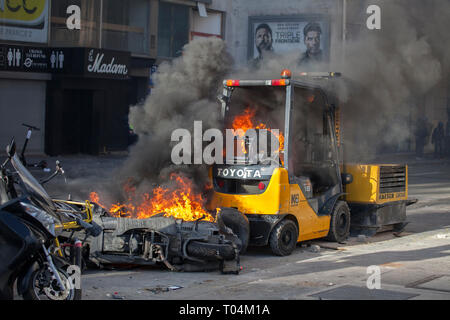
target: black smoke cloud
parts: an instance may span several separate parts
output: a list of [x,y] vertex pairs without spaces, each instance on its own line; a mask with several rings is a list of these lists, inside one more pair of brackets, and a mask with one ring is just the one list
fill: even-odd
[[[414,121],[419,115],[420,104],[435,86],[447,80],[450,62],[450,34],[448,30],[448,13],[450,9],[450,2],[443,0],[373,0],[361,1],[347,1],[349,14],[347,42],[343,43],[341,33],[332,29],[333,45],[329,63],[310,66],[309,71],[342,71],[343,79],[337,81],[336,93],[342,101],[343,138],[346,146],[347,159],[357,161],[368,161],[378,152],[393,150],[405,143],[414,146]],[[240,66],[231,71],[232,63],[224,42],[218,39],[203,39],[193,41],[185,47],[182,57],[161,66],[155,78],[156,86],[143,105],[131,108],[130,121],[139,135],[139,142],[132,148],[128,159],[116,175],[115,185],[110,187],[111,198],[118,199],[124,196],[116,186],[131,177],[139,191],[148,192],[154,185],[166,182],[171,172],[181,171],[197,181],[200,186],[206,181],[207,168],[203,166],[173,166],[170,159],[171,150],[170,135],[176,128],[186,128],[192,132],[193,121],[203,120],[203,129],[214,127],[220,128],[221,124],[216,96],[220,91],[222,80],[229,73],[229,78],[244,79],[278,79],[281,69],[290,68],[294,75],[306,69],[298,64],[300,52],[264,58],[258,69]],[[380,5],[382,17],[381,30],[368,30],[365,25],[367,16],[365,9],[372,4]],[[340,12],[331,12],[331,25],[340,30],[342,17]]]
[[221,89],[221,82],[233,64],[231,57],[227,52],[225,43],[221,39],[213,38],[195,40],[184,47],[182,56],[172,61],[160,65],[154,79],[155,85],[151,93],[142,105],[131,107],[129,116],[130,122],[139,137],[137,144],[132,147],[128,158],[123,165],[115,174],[115,182],[104,195],[108,199],[114,199],[125,200],[128,195],[123,193],[122,184],[129,182],[136,190],[136,195],[150,192],[157,185],[163,185],[169,183],[171,172],[180,173],[196,181],[200,192],[207,180],[208,170],[205,165],[173,165],[171,158],[172,147],[171,136],[173,131],[181,128],[189,130],[192,135],[194,121],[202,121],[203,130],[221,127],[219,103],[217,97]]

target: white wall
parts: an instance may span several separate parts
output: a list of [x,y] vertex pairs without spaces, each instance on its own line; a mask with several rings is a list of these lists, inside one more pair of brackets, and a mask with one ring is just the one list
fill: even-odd
[[222,13],[209,12],[207,17],[201,17],[198,12],[194,12],[192,24],[191,31],[217,35],[221,36],[222,17]]

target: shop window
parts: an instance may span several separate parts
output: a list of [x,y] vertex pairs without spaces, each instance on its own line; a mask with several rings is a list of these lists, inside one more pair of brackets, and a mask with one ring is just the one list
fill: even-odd
[[[51,5],[51,44],[55,46],[74,46],[97,47],[99,46],[100,14],[100,7],[101,1],[83,0],[52,0]],[[66,24],[68,15],[67,15],[66,10],[71,5],[76,5],[80,7],[81,11],[81,22],[82,26],[81,30],[69,30]]]
[[158,38],[158,57],[176,57],[181,55],[183,46],[189,42],[189,13],[190,7],[186,6],[173,4],[164,2],[160,2],[159,5]]
[[115,0],[103,0],[103,8],[102,39],[102,47],[109,49],[128,51],[135,53],[145,54],[149,54],[150,47],[149,40],[149,28],[150,6],[150,1],[146,0],[135,0],[131,1]]

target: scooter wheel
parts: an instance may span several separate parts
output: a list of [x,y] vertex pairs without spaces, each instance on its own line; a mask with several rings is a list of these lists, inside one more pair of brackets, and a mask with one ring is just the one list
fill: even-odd
[[250,231],[249,223],[248,218],[237,210],[232,208],[222,208],[218,217],[218,219],[221,219],[226,226],[231,229],[236,236],[241,240],[241,245],[239,249],[240,254],[244,254],[246,251],[249,243]]
[[63,291],[58,287],[56,279],[51,279],[48,270],[44,268],[39,268],[32,273],[28,287],[28,289],[24,292],[23,297],[26,300],[81,300],[81,289],[76,289],[74,284],[66,271],[59,268],[57,270],[62,281],[66,289]]

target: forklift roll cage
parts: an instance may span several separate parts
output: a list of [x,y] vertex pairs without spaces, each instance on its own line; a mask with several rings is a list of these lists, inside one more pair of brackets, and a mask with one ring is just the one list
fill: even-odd
[[[223,95],[220,99],[222,107],[221,110],[222,118],[225,119],[226,114],[229,109],[229,104],[232,93],[236,87],[250,87],[281,86],[286,88],[284,130],[284,158],[288,160],[284,162],[283,167],[290,173],[289,169],[290,141],[291,134],[292,116],[294,101],[293,88],[297,88],[307,90],[313,90],[320,95],[324,102],[324,108],[323,113],[327,118],[327,124],[331,145],[333,149],[334,158],[332,160],[336,171],[337,183],[340,186],[338,194],[343,195],[342,182],[342,177],[341,177],[338,146],[336,136],[336,128],[332,128],[332,123],[335,123],[336,104],[329,101],[329,97],[334,97],[334,95],[325,92],[323,88],[320,84],[311,82],[301,81],[290,79],[277,79],[273,80],[224,80],[223,84],[224,86]],[[331,78],[339,77],[341,73],[329,73],[318,72],[314,73],[301,73],[302,76],[307,76],[314,80],[325,80]],[[293,183],[293,173],[289,174],[290,183]]]
[[[225,122],[228,115],[232,116],[232,94],[235,89],[241,87],[248,88],[257,87],[263,91],[257,89],[245,98],[260,100],[263,105],[270,101],[270,94],[266,97],[264,87],[272,88],[279,87],[283,92],[283,97],[276,95],[276,103],[281,112],[284,103],[284,118],[281,113],[278,121],[284,120],[284,159],[258,187],[261,192],[255,191],[254,184],[259,182],[243,180],[219,172],[217,165],[210,170],[214,185],[214,195],[210,204],[211,209],[218,208],[227,208],[236,210],[248,218],[250,229],[249,243],[253,245],[270,245],[276,255],[288,255],[295,249],[295,243],[326,237],[329,241],[344,242],[350,233],[372,235],[389,227],[396,231],[402,230],[406,224],[406,206],[412,202],[407,200],[407,166],[400,164],[365,164],[340,162],[340,122],[338,98],[333,93],[334,82],[327,80],[341,75],[336,73],[303,73],[301,80],[291,79],[289,71],[283,70],[282,79],[268,80],[225,80],[223,94],[219,99],[222,104],[222,116]],[[391,180],[395,182],[395,190],[390,191],[385,188],[391,185]],[[223,173],[229,165],[229,172],[234,164],[221,165]],[[263,170],[264,165],[252,165],[254,170]],[[247,168],[238,165],[233,171]],[[297,235],[296,242],[291,239]]]

